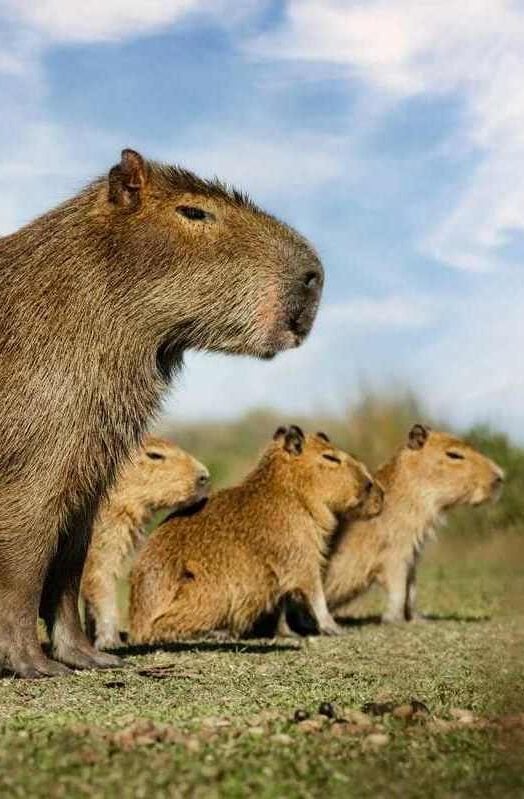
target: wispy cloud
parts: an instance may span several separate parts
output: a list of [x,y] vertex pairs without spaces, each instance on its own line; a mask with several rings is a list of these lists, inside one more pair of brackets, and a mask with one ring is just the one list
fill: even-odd
[[259,57],[332,63],[344,68],[348,80],[360,79],[383,96],[388,106],[422,94],[451,94],[460,98],[464,108],[461,126],[451,134],[450,147],[467,148],[478,155],[479,163],[471,172],[450,211],[428,232],[421,245],[422,250],[448,265],[471,271],[486,271],[500,264],[498,249],[508,241],[510,230],[523,228],[524,180],[524,102],[522,90],[524,71],[524,8],[512,0],[477,0],[473,3],[408,0],[372,0],[366,3],[345,3],[338,0],[289,0],[280,30],[252,39],[248,51]]
[[121,41],[127,38],[148,35],[165,28],[191,15],[199,14],[212,16],[227,25],[240,20],[257,9],[255,0],[240,4],[227,0],[148,0],[144,2],[133,2],[129,0],[52,0],[5,0],[5,12],[11,19],[40,34],[45,41],[52,42],[84,43],[88,42]]
[[[347,142],[338,136],[297,131],[287,132],[246,125],[241,132],[223,129],[214,138],[212,147],[204,146],[196,147],[178,142],[176,149],[161,152],[162,157],[171,162],[183,162],[200,173],[209,176],[227,176],[228,180],[239,185],[248,185],[252,191],[263,196],[277,192],[284,192],[290,195],[306,187],[311,190],[340,177],[342,169],[346,169],[343,152],[347,147]],[[203,134],[197,137],[202,141],[206,141],[208,136]],[[350,157],[346,153],[346,164]]]

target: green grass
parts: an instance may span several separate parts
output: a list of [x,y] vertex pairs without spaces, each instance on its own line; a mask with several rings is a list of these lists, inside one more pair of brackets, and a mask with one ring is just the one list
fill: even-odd
[[[449,536],[430,553],[421,578],[421,607],[436,614],[437,620],[403,628],[377,626],[368,617],[378,610],[380,597],[372,595],[355,607],[363,621],[349,627],[343,639],[309,639],[299,642],[190,643],[161,651],[129,654],[123,671],[79,673],[69,678],[34,682],[0,679],[0,795],[4,797],[206,797],[409,797],[515,797],[524,795],[524,727],[510,728],[499,719],[524,711],[524,581],[522,537],[500,537],[473,545],[451,543]],[[431,715],[407,723],[391,716],[371,717],[368,726],[314,722],[310,731],[292,721],[299,707],[315,714],[321,701],[332,702],[341,717],[369,702],[407,703],[413,698],[426,703]],[[482,722],[437,726],[432,718],[449,719],[452,708],[470,709]]]

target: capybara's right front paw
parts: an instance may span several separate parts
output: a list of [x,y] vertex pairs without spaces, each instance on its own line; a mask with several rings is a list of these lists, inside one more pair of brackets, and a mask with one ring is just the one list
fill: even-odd
[[4,665],[4,670],[8,673],[14,674],[22,678],[29,679],[64,676],[72,672],[66,665],[46,657],[43,652],[30,652],[27,650],[17,648],[7,651],[4,655],[3,660],[0,656],[0,674],[2,671],[2,662]]
[[95,646],[97,650],[102,651],[122,648],[124,644],[121,637],[119,633],[111,635],[101,635],[97,636],[95,642]]

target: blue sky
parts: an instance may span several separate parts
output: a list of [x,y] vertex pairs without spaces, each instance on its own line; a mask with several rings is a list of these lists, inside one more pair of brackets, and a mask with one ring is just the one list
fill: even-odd
[[296,0],[276,1],[190,0],[3,0],[0,9],[0,233],[6,233],[68,196],[116,161],[122,146],[132,146],[148,156],[180,163],[209,177],[216,174],[248,190],[259,203],[299,228],[319,249],[327,272],[326,292],[317,325],[306,345],[269,363],[207,355],[190,355],[181,381],[165,406],[177,418],[230,416],[255,405],[273,406],[288,412],[341,408],[366,387],[409,386],[419,393],[432,411],[462,425],[486,420],[524,440],[524,7],[515,0],[479,0],[468,4],[452,0]]

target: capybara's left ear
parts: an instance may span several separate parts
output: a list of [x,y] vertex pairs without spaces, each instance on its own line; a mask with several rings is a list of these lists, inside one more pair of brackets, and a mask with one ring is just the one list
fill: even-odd
[[305,439],[304,434],[300,427],[292,424],[288,430],[285,436],[284,448],[291,454],[299,455],[302,452]]
[[430,430],[430,428],[421,424],[415,424],[410,431],[408,437],[408,447],[414,450],[422,449],[428,438]]
[[110,202],[127,208],[134,209],[140,205],[142,191],[147,181],[147,166],[142,156],[137,152],[131,149],[124,149],[121,154],[121,161],[110,170],[108,178],[109,187],[108,196]]
[[273,435],[273,440],[276,441],[283,439],[287,432],[288,432],[288,428],[287,428],[283,426],[279,426]]

